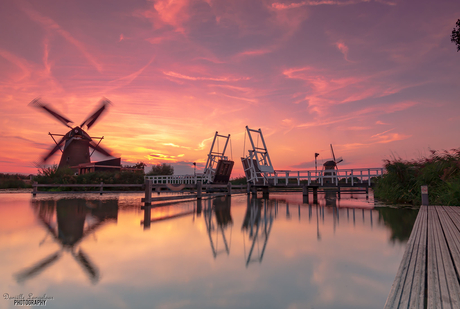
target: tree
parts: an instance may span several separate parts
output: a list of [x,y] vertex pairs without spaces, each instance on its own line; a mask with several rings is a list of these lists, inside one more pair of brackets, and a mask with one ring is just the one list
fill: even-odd
[[143,169],[147,166],[146,164],[142,162],[139,162],[133,165],[126,165],[123,167],[130,168],[135,168],[145,170]]
[[174,170],[173,166],[165,163],[163,163],[161,164],[153,165],[150,172],[147,173],[147,175],[153,175],[151,176],[160,175],[172,175],[174,174]]
[[460,19],[458,19],[456,23],[456,27],[453,28],[451,37],[451,41],[458,46],[457,47],[457,52],[460,51]]

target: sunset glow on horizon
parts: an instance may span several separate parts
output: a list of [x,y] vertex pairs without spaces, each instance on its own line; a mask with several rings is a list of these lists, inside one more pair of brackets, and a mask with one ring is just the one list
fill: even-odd
[[[315,169],[314,154],[320,152],[318,167],[331,157],[330,144],[334,146],[335,155],[344,159],[338,168],[360,168],[381,167],[384,160],[393,156],[414,159],[430,155],[429,149],[448,150],[460,147],[460,54],[450,40],[450,34],[460,16],[460,2],[451,0],[430,1],[400,0],[320,0],[286,1],[280,0],[228,1],[209,0],[101,1],[44,1],[6,0],[1,4],[0,63],[0,173],[37,173],[36,163],[55,145],[47,132],[65,134],[69,128],[27,104],[38,97],[78,125],[93,111],[103,96],[113,102],[108,111],[88,133],[92,136],[104,136],[101,145],[123,159],[121,164],[133,164],[141,161],[148,164],[168,163],[174,165],[176,174],[193,173],[193,162],[197,162],[197,172],[203,170],[215,131],[223,135],[231,134],[231,147],[226,154],[235,161],[233,177],[243,175],[240,157],[247,154],[249,144],[245,137],[245,127],[262,130],[275,170]],[[47,163],[59,163],[60,156],[58,151]]]

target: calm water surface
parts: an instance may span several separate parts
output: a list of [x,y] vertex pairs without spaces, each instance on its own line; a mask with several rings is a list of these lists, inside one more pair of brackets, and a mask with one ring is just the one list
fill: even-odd
[[140,194],[106,194],[102,196],[89,194],[41,195],[33,198],[30,193],[5,194],[0,194],[0,293],[0,308],[14,308],[14,300],[5,297],[48,296],[46,308],[363,308],[382,308],[391,287],[416,215],[418,211],[387,208],[375,208],[372,195],[367,201],[363,195],[343,195],[339,201],[333,193],[319,196],[319,205],[303,204],[301,193],[271,193],[269,200],[249,198],[245,195],[235,195],[230,198],[183,202],[151,208],[150,214],[141,209]]

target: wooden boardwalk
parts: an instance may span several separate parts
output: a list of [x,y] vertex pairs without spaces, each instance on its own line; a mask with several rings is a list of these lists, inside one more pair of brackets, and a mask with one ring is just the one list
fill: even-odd
[[385,305],[384,309],[397,308],[423,308],[456,309],[460,308],[460,283],[459,279],[460,267],[460,207],[438,206],[421,206],[398,271]]

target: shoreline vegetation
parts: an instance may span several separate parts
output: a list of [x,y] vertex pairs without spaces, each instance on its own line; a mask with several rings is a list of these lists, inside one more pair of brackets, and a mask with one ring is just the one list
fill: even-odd
[[405,160],[395,157],[390,160],[385,160],[385,168],[387,172],[378,180],[374,190],[374,197],[377,199],[386,203],[397,204],[404,204],[421,205],[421,185],[428,185],[429,205],[460,206],[460,148],[447,151],[441,151],[431,150],[431,156],[414,160]]

